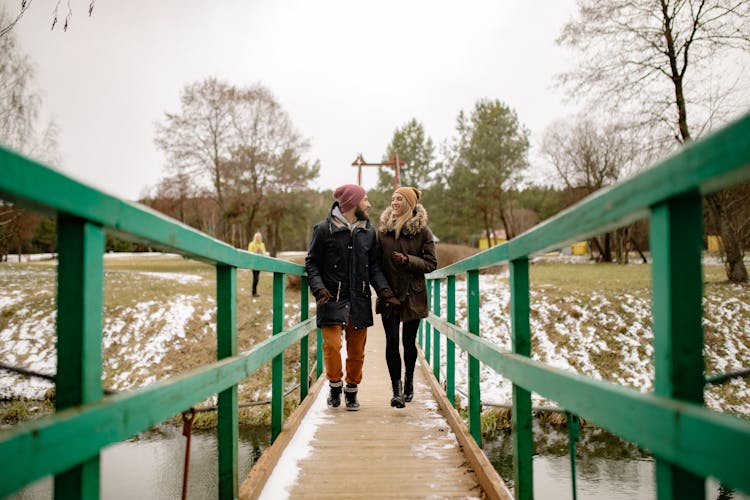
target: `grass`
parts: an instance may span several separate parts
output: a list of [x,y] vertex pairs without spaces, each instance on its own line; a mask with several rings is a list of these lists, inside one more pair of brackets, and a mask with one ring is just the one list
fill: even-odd
[[[216,359],[215,312],[216,279],[213,266],[173,256],[105,258],[104,320],[109,335],[104,346],[104,387],[123,390],[168,378],[211,362]],[[643,319],[629,305],[628,296],[650,300],[651,287],[650,265],[570,264],[536,261],[530,268],[532,295],[532,315],[538,314],[533,306],[534,294],[543,294],[546,302],[554,305],[555,315],[543,326],[547,334],[559,347],[573,352],[577,347],[555,325],[571,319],[581,322],[582,326],[594,328],[608,347],[590,357],[605,379],[616,377],[621,356],[620,347],[614,339],[624,327],[605,315],[595,318],[586,316],[586,307],[604,301],[632,328]],[[54,330],[56,268],[51,262],[0,265],[0,289],[23,299],[0,309],[0,332],[15,332],[16,340],[35,333],[19,327],[20,322]],[[750,332],[750,308],[745,300],[747,287],[726,284],[723,266],[704,266],[706,302],[705,331],[707,349],[715,349],[719,358],[725,348],[719,327],[729,322],[739,329]],[[259,288],[260,297],[250,297],[252,274],[249,270],[237,270],[237,323],[239,352],[245,351],[269,336],[272,317],[272,275],[261,272]],[[144,363],[139,347],[168,332],[175,317],[156,314],[182,302],[194,308],[184,323],[184,337],[174,336],[164,344],[165,353],[158,363]],[[270,398],[270,363],[241,383],[238,391],[240,402],[261,401]],[[30,337],[29,341],[45,343],[25,353],[13,353],[15,364],[27,367],[37,352],[54,352],[54,337],[50,335],[42,341]],[[295,346],[284,352],[286,387],[298,383],[299,347]],[[260,406],[241,411],[243,423],[255,424],[269,421],[268,408]],[[459,260],[470,253],[465,249],[439,244],[438,251],[444,261]],[[285,297],[288,304],[299,304],[299,284],[288,283]],[[299,320],[299,310],[288,306],[286,324],[293,324]],[[314,368],[315,340],[310,345],[310,368]],[[648,357],[645,340],[637,349],[641,357]],[[709,361],[706,368],[709,373],[721,371],[720,367]],[[287,411],[296,405],[295,395],[286,398]],[[507,419],[499,414],[496,423],[487,423],[491,430]],[[737,301],[735,313],[723,305],[732,300]],[[732,392],[726,395],[732,403]],[[122,373],[131,374],[123,380]]]
[[[165,379],[216,360],[215,310],[216,283],[214,267],[203,263],[173,256],[132,258],[122,257],[105,259],[104,319],[106,329],[112,332],[104,341],[103,387],[122,390]],[[26,323],[33,317],[45,318],[52,323],[47,326],[50,332],[54,331],[56,268],[51,262],[34,262],[27,264],[4,264],[0,269],[0,288],[23,295],[23,300],[0,310],[0,331],[15,331],[15,341],[30,333],[19,324]],[[268,328],[272,321],[272,273],[261,272],[258,290],[260,297],[251,297],[252,273],[248,270],[237,270],[237,303],[236,314],[239,352],[246,351],[272,334]],[[158,363],[144,364],[142,346],[170,330],[174,317],[169,314],[158,316],[165,309],[176,314],[180,312],[179,304],[188,302],[193,309],[191,316],[184,323],[184,338],[175,337],[163,346],[166,352]],[[263,401],[270,398],[271,374],[269,363],[239,385],[239,402]],[[299,347],[295,346],[284,352],[286,387],[298,384]],[[13,363],[19,366],[28,366],[38,350],[54,349],[54,336],[50,334],[33,342],[47,344],[14,356]],[[268,413],[262,406],[242,411],[244,424],[255,424],[270,420]],[[288,289],[284,298],[288,304],[299,304],[299,290]],[[289,307],[285,312],[289,316],[287,324],[299,322],[299,309]],[[310,344],[310,366],[314,367],[315,342],[314,337]],[[297,406],[291,394],[284,405],[288,411]],[[201,421],[216,413],[201,415]],[[122,373],[131,373],[123,380]]]

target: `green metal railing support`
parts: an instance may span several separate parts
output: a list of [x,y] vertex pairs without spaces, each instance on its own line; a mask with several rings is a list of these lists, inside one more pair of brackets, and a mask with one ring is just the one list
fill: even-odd
[[[468,364],[469,421],[469,431],[474,439],[478,446],[482,447],[481,424],[480,368],[479,360],[473,356],[469,355]],[[474,335],[479,336],[479,325],[480,304],[479,285],[479,270],[471,270],[467,272],[467,299],[468,331]]]
[[[513,401],[512,417],[514,448],[514,477],[516,498],[533,498],[533,418],[530,392],[514,382],[512,395]],[[509,266],[511,298],[510,304],[512,337],[512,352],[521,356],[530,357],[531,353],[531,340],[529,316],[530,312],[530,292],[529,263],[527,258],[512,260]]]
[[[56,411],[99,401],[103,398],[102,377],[102,344],[104,275],[103,256],[105,245],[105,234],[102,227],[79,219],[60,216],[58,220],[58,245],[57,334],[58,360],[56,382]],[[100,483],[100,455],[96,454],[81,463],[55,476],[54,485],[54,497],[60,499],[99,499]]]
[[[309,337],[305,336],[300,341],[300,403],[304,400],[308,393],[309,385]],[[309,297],[308,280],[306,276],[302,276],[300,286],[300,322],[307,320],[309,316]]]
[[565,413],[567,420],[569,439],[569,455],[571,467],[572,499],[577,500],[576,467],[576,445],[580,438],[580,422],[578,416],[566,411]]
[[[238,483],[238,463],[239,419],[237,413],[238,406],[237,386],[233,385],[219,393],[217,430],[219,478],[219,498],[226,499],[236,498],[239,494]],[[237,355],[237,268],[230,266],[221,266],[216,266],[216,337],[217,343],[216,356],[218,360],[229,358]]]
[[[440,382],[440,333],[435,326],[433,329],[433,374],[438,382]],[[433,305],[433,312],[435,315],[440,316],[440,279],[434,280],[433,292],[434,296]]]
[[[425,359],[429,361],[431,352],[431,326],[429,322],[419,322],[424,325],[424,341],[425,343],[423,348]],[[432,284],[433,280],[426,280],[427,294],[427,301],[429,306],[430,301],[432,297]]]
[[[281,432],[283,425],[284,401],[283,352],[273,358],[272,363],[272,404],[271,427],[271,441],[273,442]],[[274,336],[283,331],[284,317],[284,303],[285,273],[275,272],[273,276],[273,317],[272,332]]]
[[[232,499],[238,497],[238,446],[239,432],[238,409],[238,392],[236,384],[218,394],[217,440],[218,444],[218,479],[219,499]],[[237,335],[236,306],[237,301],[236,284],[237,270],[234,266],[217,265],[216,269],[217,285],[217,359],[220,360],[236,356],[238,351]]]
[[[704,371],[702,313],[702,200],[698,192],[693,192],[653,207],[651,218],[651,247],[652,255],[654,356],[655,376],[654,391],[656,395],[703,405]],[[661,499],[705,499],[704,479],[680,467],[661,460],[657,456],[657,496]]]
[[417,337],[417,342],[418,344],[422,349],[424,352],[425,344],[424,346],[423,335],[424,326],[427,322],[425,321],[421,321],[418,328]]
[[[449,338],[446,343],[446,395],[452,406],[455,406],[455,343]],[[447,278],[447,321],[452,324],[456,323],[455,277],[455,275],[450,274]]]

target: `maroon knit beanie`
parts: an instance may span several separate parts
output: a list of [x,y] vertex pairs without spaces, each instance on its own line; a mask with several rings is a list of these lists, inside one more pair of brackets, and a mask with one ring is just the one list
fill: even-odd
[[337,188],[334,192],[333,196],[338,201],[341,212],[343,213],[348,211],[355,207],[366,195],[366,191],[360,186],[352,184],[346,184]]

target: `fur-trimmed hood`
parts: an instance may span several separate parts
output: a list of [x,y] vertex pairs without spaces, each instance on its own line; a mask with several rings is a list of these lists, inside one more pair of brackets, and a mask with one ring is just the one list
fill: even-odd
[[[401,230],[402,234],[411,235],[416,235],[428,226],[428,219],[427,212],[419,202],[413,212],[413,216],[404,224]],[[381,215],[378,230],[384,233],[395,231],[393,214],[393,210],[389,205]]]

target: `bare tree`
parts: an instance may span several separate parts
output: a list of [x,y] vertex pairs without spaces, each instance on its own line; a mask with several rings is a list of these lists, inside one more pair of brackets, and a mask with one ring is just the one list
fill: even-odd
[[[236,143],[236,135],[234,129],[234,108],[237,103],[237,90],[228,84],[215,78],[210,78],[186,86],[181,97],[181,110],[179,114],[165,113],[165,123],[157,125],[155,144],[167,154],[169,169],[172,175],[185,175],[198,185],[209,184],[212,188],[216,202],[221,213],[225,212],[225,170],[224,165]],[[225,237],[223,224],[215,235],[221,238]]]
[[[4,37],[11,32],[11,31],[31,6],[33,0],[21,0],[18,11],[14,14],[6,13],[4,9],[0,12],[0,38]],[[55,6],[52,13],[51,29],[53,29],[58,25],[60,18],[63,14],[60,10],[62,4],[62,0],[55,0]],[[64,13],[63,30],[66,32],[70,24],[73,14],[72,6],[70,0],[66,4],[67,9]],[[94,9],[95,0],[89,0],[88,13],[90,17]]]
[[[745,68],[736,61],[746,61],[750,42],[750,0],[578,0],[578,17],[565,24],[558,43],[579,52],[580,57],[573,69],[559,76],[573,96],[586,96],[594,105],[625,114],[642,125],[663,130],[659,137],[683,144],[702,134],[737,110],[735,99],[748,99],[743,86],[738,84]],[[726,252],[728,276],[731,281],[747,281],[747,273],[735,234],[728,229],[731,225],[720,223],[721,234]],[[727,217],[726,209],[718,195],[708,195],[707,203],[715,218],[720,221]]]
[[298,157],[310,147],[294,129],[290,119],[268,89],[260,85],[240,89],[211,77],[203,81],[187,86],[182,96],[182,108],[179,114],[166,113],[165,122],[157,125],[156,143],[167,155],[170,177],[210,188],[218,209],[218,226],[214,234],[218,237],[236,244],[243,234],[252,234],[257,230],[255,220],[265,198],[267,189],[277,178],[285,155],[291,150]]
[[[625,177],[634,167],[635,154],[631,137],[625,127],[618,124],[598,126],[589,118],[580,118],[572,121],[558,121],[548,127],[543,138],[541,153],[554,167],[560,179],[569,191],[577,194],[577,199],[581,199],[588,195]],[[608,263],[612,261],[612,247],[613,233],[606,233],[601,242],[597,237],[591,240],[592,245],[598,247],[600,258]],[[614,244],[619,262],[623,263],[627,261],[623,252],[625,239],[629,237],[629,231],[614,232]]]
[[[34,68],[29,58],[17,46],[14,34],[10,33],[0,37],[0,144],[42,161],[57,162],[57,127],[52,121],[40,130],[39,112],[42,100],[34,87]],[[12,250],[20,251],[29,245],[39,223],[39,217],[0,201],[0,254],[7,260],[7,253]],[[0,26],[5,23],[0,12]]]

